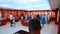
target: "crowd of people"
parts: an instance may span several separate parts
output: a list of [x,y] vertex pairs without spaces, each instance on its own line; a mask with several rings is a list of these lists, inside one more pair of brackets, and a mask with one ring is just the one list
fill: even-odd
[[[34,15],[31,16],[30,14],[26,14],[26,16],[21,16],[20,19],[26,21],[24,22],[28,22],[29,24],[29,20],[32,19],[36,19],[36,18],[40,20],[40,22],[42,25],[43,27],[45,23],[48,23],[49,25],[50,19],[50,14],[48,12],[45,16],[45,14],[39,15],[40,14]],[[14,23],[16,18],[17,19],[18,19],[18,15],[17,17],[14,17],[12,13],[11,13],[9,17],[10,18],[11,28]]]
[[[21,30],[15,33],[13,34],[17,34],[16,33],[19,34],[38,34],[36,33],[40,34],[41,27],[45,27],[44,26],[44,24],[48,23],[49,25],[50,19],[50,14],[48,13],[47,15],[43,14],[42,15],[36,14],[38,15],[33,15],[31,16],[30,14],[26,14],[25,18],[24,16],[19,17],[21,18],[19,19],[24,20],[28,22],[29,26],[29,32],[28,32]],[[15,21],[15,18],[12,13],[11,13],[9,17],[10,19],[11,26],[12,28]],[[41,25],[42,23],[42,26]]]

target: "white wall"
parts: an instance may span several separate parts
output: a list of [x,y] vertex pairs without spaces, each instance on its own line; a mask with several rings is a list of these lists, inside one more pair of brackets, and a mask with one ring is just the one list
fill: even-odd
[[50,6],[51,4],[51,9],[53,9],[53,10],[59,7],[59,2],[60,0],[49,0]]

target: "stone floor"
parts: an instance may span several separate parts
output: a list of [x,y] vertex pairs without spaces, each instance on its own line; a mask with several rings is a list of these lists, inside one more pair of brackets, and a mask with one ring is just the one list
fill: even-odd
[[[29,32],[29,31],[28,27],[22,25],[21,22],[16,22],[16,23],[14,27],[10,27],[10,23],[5,24],[7,25],[0,26],[0,34],[12,34],[20,30],[24,30]],[[42,26],[41,34],[57,34],[58,28],[56,24],[54,24],[54,22],[49,23],[51,24],[45,24],[43,28]]]

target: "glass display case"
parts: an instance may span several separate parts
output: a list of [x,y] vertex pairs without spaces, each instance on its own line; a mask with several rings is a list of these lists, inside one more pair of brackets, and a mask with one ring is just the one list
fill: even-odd
[[0,12],[0,26],[6,24],[6,20],[3,16],[3,13],[1,9]]

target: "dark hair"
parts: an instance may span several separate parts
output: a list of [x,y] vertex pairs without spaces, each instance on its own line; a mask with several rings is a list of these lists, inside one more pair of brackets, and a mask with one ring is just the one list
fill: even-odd
[[35,18],[39,18],[39,14],[35,16],[37,17]]
[[32,31],[39,30],[40,29],[41,31],[41,27],[39,19],[31,19],[29,22],[29,30],[34,30]]

